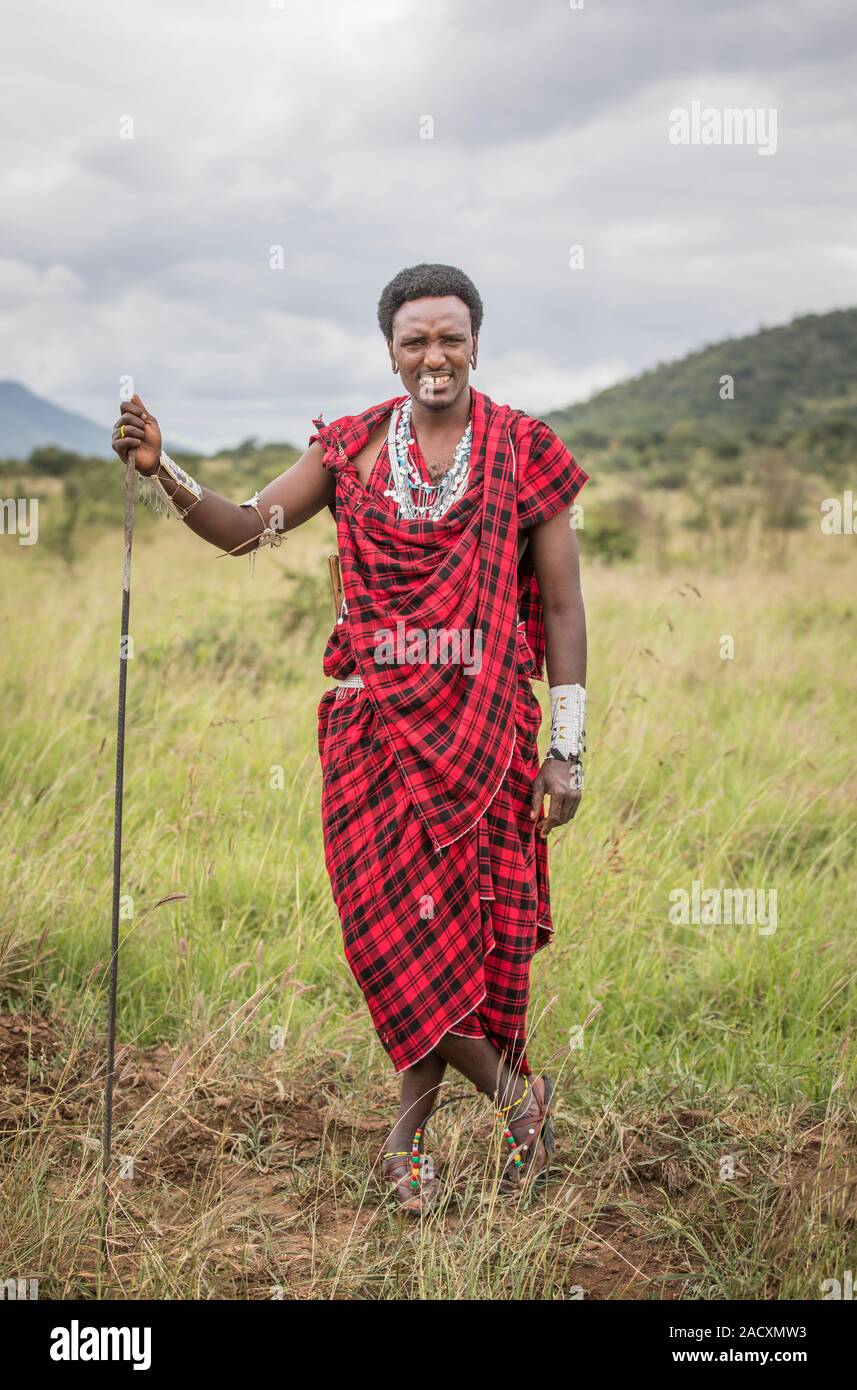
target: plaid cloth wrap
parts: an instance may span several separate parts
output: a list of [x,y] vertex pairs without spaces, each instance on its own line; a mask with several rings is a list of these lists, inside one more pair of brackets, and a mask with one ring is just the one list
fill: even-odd
[[[398,520],[394,500],[387,496],[386,442],[364,488],[352,460],[404,396],[329,424],[314,420],[327,467],[336,474],[335,516],[347,621],[336,625],[325,650],[324,673],[338,678],[359,671],[365,688],[323,693],[318,712],[318,741],[323,773],[322,810],[326,863],[342,923],[346,958],[365,996],[378,1036],[399,1072],[427,1054],[446,1031],[489,1039],[526,1073],[529,1069],[525,1047],[530,961],[552,937],[546,847],[529,818],[529,796],[539,764],[537,737],[542,711],[527,676],[542,676],[544,641],[540,597],[531,565],[517,566],[517,529],[554,514],[570,503],[587,477],[548,427],[471,389],[472,447],[468,492],[438,521]],[[395,632],[439,628],[482,633],[481,659],[472,666],[447,661],[387,662],[376,659],[380,635]]]

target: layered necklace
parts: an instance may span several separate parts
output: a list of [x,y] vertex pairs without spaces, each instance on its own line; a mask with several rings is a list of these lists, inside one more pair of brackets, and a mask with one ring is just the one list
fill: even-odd
[[402,405],[395,433],[395,443],[388,437],[391,471],[391,485],[384,493],[397,501],[399,519],[439,519],[465,492],[468,485],[472,438],[472,420],[467,426],[456,447],[452,465],[437,483],[427,483],[421,478],[417,464],[410,456],[411,446],[415,443],[411,428],[412,399],[410,395]]

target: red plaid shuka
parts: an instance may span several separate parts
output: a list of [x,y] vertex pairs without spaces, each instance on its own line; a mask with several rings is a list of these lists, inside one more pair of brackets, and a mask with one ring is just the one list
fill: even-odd
[[[331,678],[360,673],[365,687],[325,691],[318,708],[318,741],[323,773],[322,814],[326,864],[342,924],[346,957],[366,999],[376,1030],[398,1072],[427,1055],[446,1032],[488,1039],[524,1072],[529,1072],[525,1039],[530,961],[552,935],[546,845],[536,836],[528,799],[540,765],[536,740],[542,712],[528,678],[543,678],[544,640],[540,593],[527,549],[517,566],[517,532],[555,514],[570,504],[588,477],[548,426],[471,389],[472,448],[467,492],[438,520],[399,520],[389,486],[386,439],[364,489],[352,460],[404,396],[329,424],[315,421],[326,465],[335,475],[337,536],[347,616],[335,625],[325,651],[323,671]],[[433,630],[464,640],[458,661],[455,647],[419,648]],[[430,478],[417,444],[412,454],[426,481]]]

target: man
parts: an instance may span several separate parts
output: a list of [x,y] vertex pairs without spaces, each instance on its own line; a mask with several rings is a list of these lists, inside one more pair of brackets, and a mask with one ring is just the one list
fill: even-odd
[[[122,405],[112,444],[123,460],[131,449],[155,492],[195,533],[232,554],[252,554],[328,506],[336,520],[343,598],[322,667],[338,684],[322,694],[318,712],[325,856],[349,965],[363,990],[377,1033],[402,1080],[400,1113],[381,1156],[391,1191],[405,1210],[419,1214],[436,1198],[438,1180],[422,1165],[422,1132],[449,1062],[495,1101],[509,1152],[500,1187],[514,1193],[546,1171],[553,1146],[550,1077],[533,1077],[525,1051],[531,957],[552,938],[546,842],[549,831],[573,818],[580,800],[585,694],[586,638],[576,539],[568,508],[588,477],[545,423],[494,402],[471,386],[484,307],[472,281],[455,267],[422,264],[400,272],[383,291],[378,321],[405,394],[327,425],[319,418],[305,454],[289,469],[240,506],[200,486],[163,453],[159,425],[137,396]],[[536,744],[541,711],[529,680],[543,678],[545,659],[550,683],[551,745],[540,767]]]

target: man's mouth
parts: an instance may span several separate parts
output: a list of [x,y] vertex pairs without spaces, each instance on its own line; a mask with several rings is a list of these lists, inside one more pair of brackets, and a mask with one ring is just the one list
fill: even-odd
[[452,381],[452,374],[448,372],[425,374],[421,377],[421,386],[434,390],[442,390]]

